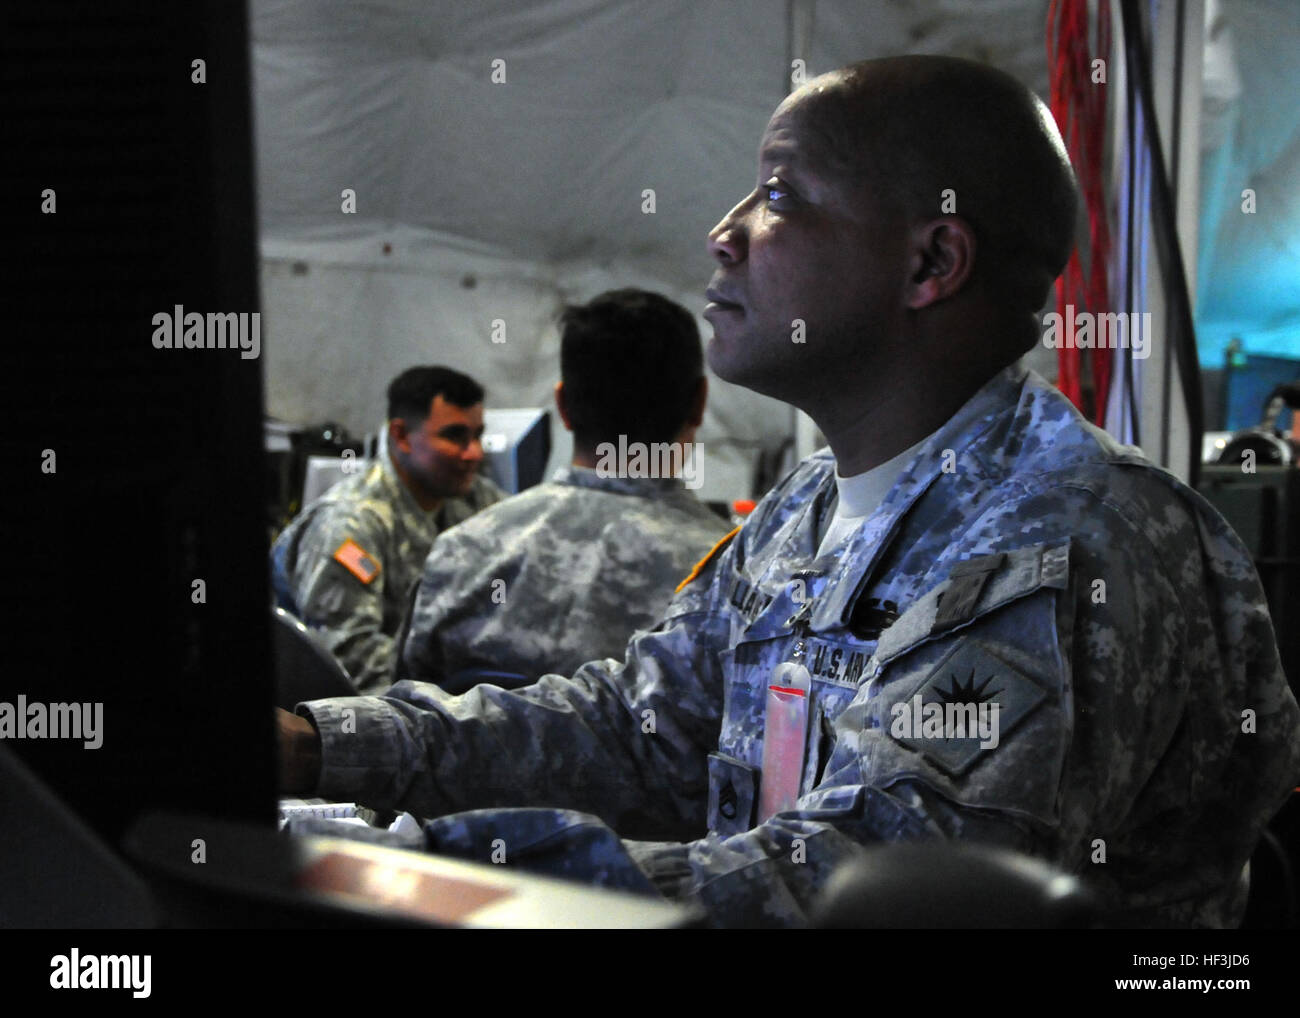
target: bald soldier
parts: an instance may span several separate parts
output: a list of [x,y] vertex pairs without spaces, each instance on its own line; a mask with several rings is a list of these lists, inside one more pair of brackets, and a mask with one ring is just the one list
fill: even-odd
[[[1002,845],[1046,859],[1095,887],[1125,924],[1235,925],[1245,905],[1243,871],[1263,826],[1300,775],[1300,711],[1284,680],[1262,591],[1248,553],[1215,511],[1173,477],[1085,421],[1054,388],[1014,364],[1040,338],[1039,312],[1070,248],[1077,192],[1058,134],[1041,102],[1006,74],[953,58],[911,57],[858,64],[812,81],[781,102],[761,139],[756,186],[711,231],[709,363],[718,375],[806,410],[830,440],[762,500],[742,530],[683,585],[657,627],[630,640],[624,662],[596,661],[512,693],[485,686],[456,699],[424,684],[399,685],[386,697],[311,702],[280,716],[285,788],[421,813],[428,848],[487,861],[500,838],[512,863],[701,904],[714,925],[801,925],[833,868],[879,841],[948,838]],[[941,211],[945,190],[956,192],[956,213]]]

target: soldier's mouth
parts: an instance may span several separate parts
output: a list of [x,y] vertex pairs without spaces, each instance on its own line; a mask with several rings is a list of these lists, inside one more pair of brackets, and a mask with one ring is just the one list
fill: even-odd
[[743,312],[743,306],[738,303],[725,298],[720,291],[711,288],[705,292],[709,301],[705,309],[705,316],[711,313],[722,312]]

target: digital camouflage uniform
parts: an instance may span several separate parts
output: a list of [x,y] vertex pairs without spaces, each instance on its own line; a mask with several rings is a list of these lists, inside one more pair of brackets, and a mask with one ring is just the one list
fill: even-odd
[[651,627],[659,620],[678,582],[729,527],[675,479],[602,477],[594,470],[564,466],[553,479],[494,506],[438,538],[424,567],[398,666],[398,677],[433,682],[457,692],[466,688],[455,677],[467,668],[512,673],[531,683],[547,672],[569,674],[593,658],[621,657],[632,631]]
[[[1244,897],[1240,875],[1265,823],[1300,776],[1300,712],[1283,676],[1264,598],[1247,550],[1208,504],[1170,475],[1086,422],[1053,387],[1013,366],[995,376],[926,442],[869,520],[828,555],[813,557],[837,498],[834,458],[825,450],[810,457],[762,501],[736,539],[675,597],[657,629],[633,636],[623,665],[597,661],[514,693],[483,686],[455,699],[432,685],[404,682],[386,698],[329,699],[299,706],[321,730],[323,763],[319,794],[405,808],[435,819],[425,827],[429,847],[487,861],[496,838],[511,861],[627,887],[652,886],[670,897],[701,904],[715,925],[799,925],[835,865],[872,842],[938,837],[1000,843],[1047,859],[1093,883],[1135,924],[1228,925],[1240,920]],[[756,825],[766,689],[775,667],[790,658],[801,634],[813,685],[807,755],[797,807]],[[971,740],[894,737],[893,707],[914,697],[998,700],[1002,730],[996,748],[980,749]]]
[[280,535],[272,549],[272,578],[277,604],[317,630],[361,691],[382,689],[390,684],[398,634],[412,587],[438,533],[503,498],[505,493],[490,480],[479,475],[467,496],[447,499],[437,511],[424,511],[384,456],[360,472],[339,482],[301,512]]

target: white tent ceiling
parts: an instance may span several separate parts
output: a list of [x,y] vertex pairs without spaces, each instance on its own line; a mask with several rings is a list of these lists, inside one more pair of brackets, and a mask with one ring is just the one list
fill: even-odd
[[[541,262],[632,260],[687,288],[702,289],[709,272],[703,237],[714,222],[752,186],[757,139],[788,83],[786,0],[711,0],[500,2],[254,0],[260,212],[265,234],[282,238],[334,236],[404,225],[481,243],[513,256]],[[1041,89],[1046,83],[1044,31],[1047,0],[988,2],[821,2],[815,4],[808,68],[817,73],[860,58],[910,51],[959,54],[993,62]],[[346,186],[357,192],[356,217],[341,215],[339,193]],[[656,213],[642,213],[644,189],[655,191]],[[491,80],[495,60],[505,61],[505,83]]]

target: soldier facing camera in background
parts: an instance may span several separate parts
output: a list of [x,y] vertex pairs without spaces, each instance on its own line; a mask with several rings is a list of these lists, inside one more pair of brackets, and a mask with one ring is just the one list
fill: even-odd
[[469,377],[445,367],[412,367],[393,380],[388,389],[388,451],[363,471],[338,483],[299,514],[272,546],[272,583],[278,605],[318,631],[360,691],[379,690],[390,686],[398,633],[414,585],[436,535],[504,497],[502,490],[481,474],[484,390]]

